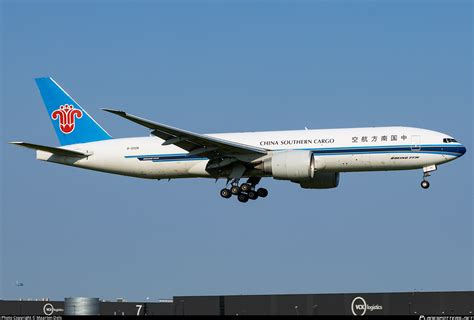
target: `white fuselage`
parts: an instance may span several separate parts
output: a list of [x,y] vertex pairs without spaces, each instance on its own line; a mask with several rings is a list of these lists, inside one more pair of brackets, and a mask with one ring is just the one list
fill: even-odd
[[[443,139],[452,137],[442,133],[423,129],[407,127],[373,127],[363,128],[308,130],[211,134],[207,135],[234,142],[266,149],[271,153],[286,150],[311,150],[314,155],[316,171],[326,171],[337,172],[417,169],[450,161],[464,154],[466,148],[457,142],[443,142]],[[114,139],[66,146],[62,148],[82,152],[91,153],[90,157],[80,159],[54,155],[43,151],[37,151],[37,159],[111,173],[152,179],[175,178],[212,177],[205,169],[209,160],[201,156],[189,156],[187,151],[173,145],[162,146],[163,140],[154,136],[146,137]],[[266,176],[263,172],[260,176]]]

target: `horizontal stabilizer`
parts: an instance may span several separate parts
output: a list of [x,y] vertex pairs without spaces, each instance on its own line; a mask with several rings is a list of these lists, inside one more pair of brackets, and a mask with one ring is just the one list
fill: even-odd
[[47,146],[28,143],[22,142],[9,142],[9,143],[27,148],[48,152],[59,156],[76,157],[86,157],[92,155],[90,154],[84,153],[82,152],[59,148],[55,147],[51,147]]

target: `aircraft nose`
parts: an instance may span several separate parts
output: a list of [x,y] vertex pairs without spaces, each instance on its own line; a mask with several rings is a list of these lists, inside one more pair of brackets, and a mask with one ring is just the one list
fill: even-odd
[[466,147],[463,145],[461,145],[459,149],[460,155],[461,156],[465,154],[466,152]]

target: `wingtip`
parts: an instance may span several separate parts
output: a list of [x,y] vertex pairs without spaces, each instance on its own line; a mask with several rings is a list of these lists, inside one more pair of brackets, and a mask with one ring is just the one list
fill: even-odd
[[17,145],[22,144],[25,142],[19,141],[11,141],[13,142],[8,142],[8,144],[14,144]]
[[125,117],[126,113],[126,112],[118,110],[107,108],[101,108],[101,110],[115,114],[120,115],[124,115]]

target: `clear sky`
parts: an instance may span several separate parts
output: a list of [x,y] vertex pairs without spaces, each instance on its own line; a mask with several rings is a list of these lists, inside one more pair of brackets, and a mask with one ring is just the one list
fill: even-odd
[[[164,298],[181,295],[254,294],[473,290],[473,49],[472,1],[323,2],[177,1],[137,2],[3,1],[1,8],[1,194],[0,299],[82,296],[135,300]],[[426,128],[451,134],[469,149],[464,157],[440,167],[430,179],[431,189],[421,190],[422,171],[358,173],[342,174],[339,188],[331,190],[303,190],[296,184],[267,179],[261,184],[271,190],[268,198],[244,204],[218,196],[224,181],[198,180],[151,181],[105,174],[36,161],[34,152],[7,145],[6,141],[25,141],[55,146],[58,142],[33,79],[40,76],[52,76],[114,137],[148,135],[144,128],[98,109],[104,107],[123,109],[146,118],[201,133],[295,129],[400,125]],[[16,279],[24,283],[24,287],[15,287]]]

